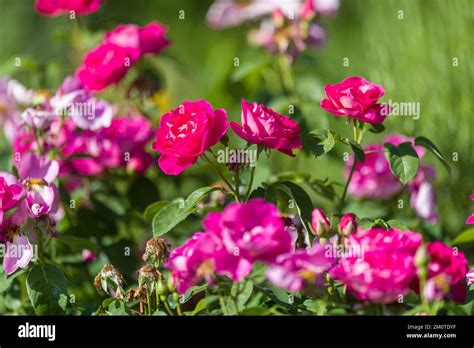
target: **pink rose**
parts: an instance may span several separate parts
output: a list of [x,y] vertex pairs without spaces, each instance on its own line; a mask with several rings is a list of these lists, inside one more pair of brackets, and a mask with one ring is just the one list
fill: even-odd
[[321,108],[337,116],[347,116],[365,122],[376,124],[382,123],[390,111],[388,107],[378,103],[379,99],[384,95],[384,91],[383,87],[374,83],[368,81],[360,77],[348,77],[343,82],[332,85],[329,84],[325,86],[325,91],[328,99],[321,99]]
[[40,13],[49,16],[56,16],[64,14],[68,14],[70,11],[74,11],[77,14],[88,14],[93,13],[99,10],[101,4],[101,0],[36,0],[36,10]]
[[[428,266],[428,279],[439,278],[442,274],[448,288],[448,293],[444,296],[458,302],[464,302],[466,295],[466,288],[464,280],[468,271],[468,264],[464,254],[457,250],[443,244],[442,242],[437,241],[426,244],[429,256],[430,262]],[[436,288],[434,292],[442,292],[442,288]]]
[[361,300],[366,300],[378,303],[388,303],[396,301],[400,295],[405,295],[409,292],[411,284],[416,277],[416,268],[414,264],[414,256],[418,248],[422,243],[422,238],[419,233],[394,229],[374,228],[349,235],[346,247],[347,253],[339,259],[339,264],[330,271],[331,276],[335,279],[340,281],[347,286],[348,291]]
[[[7,181],[8,177],[6,179],[0,172],[0,210],[2,213],[11,209],[15,207],[20,201],[23,197],[25,192],[22,186],[17,183],[15,178]],[[3,173],[6,175],[8,173]]]
[[121,47],[127,50],[132,58],[133,63],[143,55],[149,53],[158,54],[163,49],[169,45],[169,41],[165,36],[167,30],[165,26],[156,21],[143,27],[133,24],[124,24],[120,25],[110,32],[106,34],[105,43],[110,43]]
[[324,279],[323,274],[331,268],[335,261],[329,245],[316,244],[309,250],[297,250],[296,252],[282,255],[277,258],[277,262],[269,267],[266,272],[266,276],[269,281],[275,285],[292,292],[303,291],[306,285],[319,286],[324,285]]
[[180,106],[162,116],[160,120],[160,125],[156,133],[156,139],[152,145],[154,150],[161,154],[158,164],[165,174],[170,175],[177,175],[187,168],[194,164],[201,155],[208,149],[214,145],[223,137],[226,132],[228,127],[228,123],[225,110],[221,109],[213,110],[212,106],[204,100],[192,101],[185,102]]
[[224,245],[229,253],[238,255],[250,261],[257,261],[274,262],[279,255],[288,253],[294,249],[294,238],[287,228],[276,207],[262,199],[257,198],[251,200],[246,203],[233,203],[229,205],[221,212],[210,212],[203,221],[203,225],[207,231],[211,231],[222,239]]
[[317,208],[312,211],[312,227],[317,236],[322,236],[328,232],[331,228],[331,222],[322,209],[318,208]]
[[252,266],[250,262],[242,258],[237,255],[228,253],[221,241],[216,235],[211,232],[197,232],[185,243],[171,252],[165,267],[171,270],[174,283],[179,293],[185,293],[192,286],[196,284],[203,279],[212,284],[216,274],[226,276],[237,282],[243,279],[246,275],[250,273]]
[[150,23],[144,27],[140,28],[139,33],[140,46],[142,54],[152,53],[157,54],[163,49],[169,45],[169,40],[165,36],[167,28],[159,22],[155,21]]
[[86,54],[82,66],[77,70],[76,75],[83,87],[90,91],[95,92],[101,91],[110,85],[120,82],[127,72],[133,62],[134,62],[128,50],[119,46],[107,43],[98,46]]
[[251,104],[242,99],[242,114],[241,125],[235,122],[231,122],[231,127],[237,135],[250,143],[262,145],[269,148],[275,149],[290,156],[294,156],[291,150],[302,148],[301,142],[300,129],[296,122],[288,117],[281,115],[274,110],[264,106],[255,102]]

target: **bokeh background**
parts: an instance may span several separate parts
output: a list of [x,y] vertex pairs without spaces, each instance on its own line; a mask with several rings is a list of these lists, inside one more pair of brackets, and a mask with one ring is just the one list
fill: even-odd
[[[328,41],[323,48],[305,51],[294,64],[296,90],[302,101],[300,108],[309,129],[333,128],[348,136],[347,128],[341,119],[331,116],[318,107],[325,84],[338,82],[351,75],[359,75],[384,86],[386,93],[383,101],[420,102],[421,117],[416,121],[411,117],[390,117],[385,123],[387,130],[407,135],[424,135],[438,145],[452,166],[451,179],[432,155],[426,155],[427,161],[437,168],[436,188],[440,221],[437,226],[418,225],[429,237],[448,241],[465,229],[465,220],[474,209],[469,197],[474,191],[474,67],[473,62],[474,2],[470,0],[341,0],[340,11],[335,19],[323,19],[321,23],[327,29]],[[276,60],[267,52],[247,44],[247,32],[256,23],[248,23],[236,28],[217,31],[206,26],[205,16],[212,0],[106,0],[100,11],[75,22],[63,17],[52,18],[40,16],[34,11],[33,0],[0,0],[0,76],[9,75],[31,88],[55,90],[67,74],[71,74],[80,63],[83,53],[101,41],[103,33],[121,23],[145,24],[156,19],[168,26],[172,45],[158,57],[149,59],[140,72],[155,78],[160,87],[149,115],[156,124],[162,114],[187,99],[207,99],[216,107],[227,108],[231,119],[240,119],[240,98],[267,103],[279,109],[288,104],[278,76]],[[123,210],[135,210],[137,214],[149,203],[187,194],[200,186],[211,183],[216,179],[202,163],[177,178],[166,177],[155,169],[148,174],[146,185],[155,186],[136,191],[127,204],[118,202],[114,213],[119,214]],[[295,160],[275,153],[268,161],[264,159],[257,165],[257,183],[287,171],[306,172],[319,179],[329,177],[336,181],[343,182],[343,148],[338,148],[328,156],[316,159],[310,155],[299,153]],[[133,226],[121,226],[114,214],[100,221],[86,214],[78,233],[87,236],[116,228],[124,238],[142,241],[151,236],[149,225],[139,221]],[[363,217],[380,217],[387,215],[387,203],[357,202],[351,207]],[[0,170],[10,170],[10,149],[3,138],[0,145]],[[128,112],[123,89],[114,88],[103,96],[120,103],[122,112]],[[181,224],[171,237],[177,240],[187,237],[200,226],[195,220],[194,225]],[[312,195],[315,205],[330,207],[331,202],[317,195]],[[378,142],[382,135],[369,135],[363,142]],[[127,267],[126,262],[117,257],[116,267]],[[22,63],[20,68],[13,64],[18,56]],[[404,211],[402,216],[414,216],[414,212]],[[344,57],[349,59],[349,66],[343,66]],[[239,67],[234,66],[235,58],[239,58]],[[234,136],[231,143],[239,144]],[[404,209],[410,210],[408,202]],[[124,242],[114,237],[117,243]]]

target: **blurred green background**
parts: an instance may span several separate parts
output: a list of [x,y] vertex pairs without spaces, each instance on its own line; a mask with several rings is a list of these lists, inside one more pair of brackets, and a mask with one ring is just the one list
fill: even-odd
[[[349,134],[342,120],[331,116],[319,108],[324,84],[338,82],[350,75],[360,75],[385,87],[386,94],[383,100],[421,103],[421,116],[418,121],[408,117],[390,118],[384,123],[388,130],[407,135],[424,135],[431,139],[444,153],[454,169],[450,179],[441,166],[428,154],[426,159],[437,168],[436,190],[438,195],[440,219],[435,235],[446,240],[465,229],[465,219],[474,209],[468,197],[474,190],[474,141],[471,136],[474,130],[473,99],[474,95],[473,66],[474,1],[463,0],[342,0],[338,16],[334,19],[323,19],[322,23],[328,33],[328,42],[324,48],[306,51],[295,63],[296,89],[302,101],[300,108],[310,129],[332,127],[344,134]],[[234,121],[239,118],[241,98],[268,103],[277,107],[287,104],[279,79],[276,61],[261,49],[247,45],[247,31],[257,23],[249,23],[233,29],[214,31],[206,25],[205,16],[212,0],[193,0],[108,0],[98,13],[82,18],[80,24],[65,17],[50,18],[38,15],[34,10],[32,0],[0,0],[0,75],[10,75],[31,88],[56,89],[66,75],[72,73],[80,62],[83,53],[101,41],[103,33],[120,23],[145,24],[153,20],[159,20],[168,26],[172,45],[157,58],[150,58],[152,68],[158,71],[166,94],[163,110],[154,114],[155,123],[163,112],[187,99],[207,99],[216,107],[225,107]],[[322,179],[329,177],[342,182],[342,148],[332,155],[319,159],[300,154],[293,160],[277,153],[257,166],[257,183],[278,173],[290,170],[308,172],[314,177]],[[167,178],[155,171],[148,176],[159,183],[161,199],[188,193],[194,189],[213,180],[203,164],[188,171],[178,179]],[[2,170],[8,169],[9,149],[2,144]],[[315,204],[326,206],[329,202],[314,196]],[[381,135],[371,135],[363,141],[380,141]],[[20,57],[23,65],[19,68],[14,66],[15,57]],[[104,95],[109,98],[118,96],[115,90]],[[343,66],[343,58],[348,58],[349,66]],[[234,66],[234,58],[239,58],[239,67]],[[453,59],[457,59],[459,66],[453,66]],[[458,161],[450,160],[457,154]]]

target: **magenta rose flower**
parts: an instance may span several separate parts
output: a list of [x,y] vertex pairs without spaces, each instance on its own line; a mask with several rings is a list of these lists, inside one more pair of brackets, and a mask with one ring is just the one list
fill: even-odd
[[16,179],[11,180],[7,181],[0,172],[0,209],[2,212],[7,211],[15,207],[20,201],[23,197],[25,192],[22,186],[16,183]]
[[422,238],[419,233],[394,229],[373,228],[366,231],[360,231],[356,234],[349,235],[346,247],[348,252],[340,258],[338,265],[331,269],[330,273],[333,278],[340,281],[347,286],[348,292],[352,293],[358,300],[366,300],[378,303],[388,303],[396,301],[400,295],[405,295],[409,292],[411,284],[416,277],[416,268],[414,264],[414,256],[418,248],[422,243]]
[[82,66],[77,70],[76,75],[83,87],[92,92],[98,92],[113,84],[120,82],[127,72],[133,62],[133,58],[128,50],[119,46],[107,43],[98,46],[86,54]]
[[210,212],[203,221],[203,225],[207,231],[211,231],[221,238],[225,247],[229,253],[236,254],[250,261],[255,261],[274,262],[279,255],[288,253],[294,249],[294,237],[287,228],[276,207],[262,199],[257,198],[248,201],[247,203],[233,203],[229,205],[221,212]]
[[379,99],[384,95],[384,91],[383,87],[374,83],[368,81],[361,77],[348,77],[343,82],[331,85],[329,84],[325,86],[325,91],[327,98],[321,100],[321,108],[337,116],[343,116],[353,118],[367,123],[378,124],[382,123],[389,112],[389,107],[378,103]]
[[101,4],[101,0],[36,0],[36,10],[40,13],[49,16],[58,16],[64,14],[69,14],[70,11],[73,11],[77,14],[88,14],[93,13],[99,10]]
[[238,136],[250,143],[263,145],[264,147],[275,149],[290,156],[294,156],[291,150],[302,148],[301,142],[300,129],[296,122],[286,116],[281,115],[272,109],[260,104],[255,103],[248,103],[242,99],[242,112],[241,125],[235,122],[231,122],[231,127]]
[[326,272],[331,268],[335,261],[334,255],[331,251],[329,245],[316,244],[309,250],[298,250],[293,253],[282,255],[277,258],[277,262],[269,267],[266,272],[266,276],[269,281],[275,285],[291,292],[297,292],[303,290],[307,285],[320,286],[324,285],[324,272]]
[[187,242],[172,251],[165,266],[172,271],[172,275],[174,284],[179,293],[184,293],[192,286],[196,284],[203,279],[212,284],[216,275],[227,276],[235,282],[242,280],[251,271],[252,267],[251,263],[235,254],[228,253],[221,241],[216,235],[211,232],[196,232]]
[[180,106],[162,116],[159,127],[156,133],[156,139],[152,145],[154,150],[161,154],[158,164],[165,174],[170,175],[178,175],[187,168],[193,165],[202,154],[208,149],[214,145],[223,137],[226,132],[228,127],[228,123],[225,110],[221,109],[214,110],[210,104],[203,100],[185,102]]
[[465,281],[464,280],[468,271],[468,264],[465,255],[461,252],[438,241],[426,244],[429,256],[430,262],[428,266],[428,280],[434,280],[434,293],[433,298],[448,298],[458,302],[464,302],[467,293]]
[[139,59],[143,55],[149,53],[158,54],[163,49],[169,45],[169,41],[165,36],[167,30],[165,26],[156,21],[143,27],[133,24],[124,24],[120,25],[110,32],[106,34],[105,43],[110,43],[126,49],[134,62]]

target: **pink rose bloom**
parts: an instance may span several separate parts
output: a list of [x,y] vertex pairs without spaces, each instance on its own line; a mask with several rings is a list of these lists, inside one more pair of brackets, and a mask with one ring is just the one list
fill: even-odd
[[135,24],[121,24],[111,31],[106,34],[104,42],[107,43],[112,44],[126,49],[133,62],[135,62],[139,59],[142,54],[140,43],[140,34],[139,36],[140,27]]
[[7,182],[0,172],[0,209],[2,212],[7,211],[15,207],[20,201],[22,199],[25,192],[22,186],[16,183],[16,179],[14,180],[10,180],[9,179],[10,183]]
[[110,43],[122,47],[128,51],[134,62],[139,59],[143,55],[149,53],[157,54],[169,45],[169,41],[165,36],[167,30],[165,26],[156,21],[154,21],[143,27],[133,24],[124,24],[120,25],[110,32],[106,34],[105,43]]
[[142,54],[157,54],[161,52],[165,48],[170,44],[169,40],[165,36],[167,30],[166,26],[163,25],[157,21],[154,21],[143,27],[139,31],[140,47]]
[[23,156],[18,166],[18,171],[20,179],[26,191],[26,196],[11,218],[13,222],[20,225],[24,223],[27,218],[36,218],[50,214],[54,215],[58,213],[59,205],[59,189],[52,183],[56,178],[59,172],[59,166],[58,162],[36,154],[29,153]]
[[231,122],[231,127],[238,136],[250,143],[263,145],[264,147],[275,149],[290,156],[294,156],[291,150],[302,148],[300,132],[301,130],[297,123],[287,116],[282,116],[274,110],[265,106],[255,102],[251,104],[242,99],[242,112],[241,125],[235,122]]
[[[466,220],[466,224],[474,224],[474,214],[473,214]],[[470,197],[473,202],[474,200],[474,195],[473,193]]]
[[317,236],[321,236],[328,232],[331,228],[331,222],[322,209],[318,208],[317,208],[312,211],[312,227]]
[[351,234],[348,238],[347,247],[348,253],[339,259],[339,264],[330,271],[331,276],[346,285],[349,292],[353,294],[357,299],[380,303],[388,303],[396,301],[400,295],[405,295],[409,292],[411,284],[416,277],[416,268],[414,264],[414,256],[417,249],[422,244],[422,238],[419,233],[394,229],[373,228],[366,231],[360,231],[357,235]]
[[127,72],[130,67],[134,62],[128,50],[116,45],[106,43],[98,46],[86,54],[82,66],[77,70],[76,75],[84,88],[93,92],[99,92],[111,85],[120,82]]
[[474,268],[472,268],[466,276],[467,280],[467,285],[469,286],[474,284]]
[[229,277],[235,282],[242,280],[246,275],[250,273],[252,266],[250,262],[242,258],[237,255],[228,253],[221,241],[216,235],[211,232],[197,232],[185,243],[171,252],[165,267],[171,270],[174,283],[179,293],[183,294],[192,286],[196,284],[203,279],[212,284],[216,274]]
[[316,244],[309,250],[298,250],[292,253],[281,255],[277,258],[277,262],[269,267],[266,272],[266,276],[269,281],[275,285],[291,292],[303,291],[306,285],[313,285],[320,286],[324,285],[324,278],[323,274],[331,268],[335,261],[329,248],[332,248],[328,245]]
[[[464,254],[461,252],[443,244],[442,242],[438,241],[427,243],[427,248],[430,260],[428,267],[429,272],[428,279],[438,278],[441,274],[445,277],[448,287],[448,291],[446,297],[458,302],[464,302],[466,295],[466,288],[464,280],[468,272],[468,264]],[[440,291],[442,289],[436,289]]]
[[338,226],[339,232],[345,236],[347,236],[357,232],[357,218],[354,214],[350,213],[345,213],[342,217],[340,222]]
[[154,150],[161,154],[158,164],[165,174],[170,175],[178,175],[187,168],[193,165],[202,154],[208,149],[217,143],[223,137],[226,132],[228,127],[228,123],[225,110],[221,109],[213,110],[212,106],[207,102],[203,100],[185,102],[179,107],[163,115],[160,120],[160,125],[156,133],[156,138],[152,145]]
[[70,11],[73,11],[77,14],[88,14],[93,13],[99,10],[101,4],[101,0],[36,0],[36,10],[40,13],[49,16],[58,16],[64,14],[69,14]]
[[388,107],[378,103],[379,99],[384,95],[384,91],[383,87],[374,83],[368,81],[360,77],[348,77],[343,82],[331,85],[329,84],[325,86],[325,91],[327,98],[321,100],[321,108],[337,116],[342,116],[354,118],[367,123],[378,124],[382,123],[389,112]]
[[287,228],[276,207],[262,199],[257,198],[248,201],[247,203],[233,203],[229,205],[221,212],[212,212],[207,215],[203,222],[205,229],[212,232],[221,238],[224,245],[228,252],[232,254],[236,254],[250,261],[255,261],[274,262],[279,255],[288,253],[294,249],[294,237]]
[[4,243],[6,253],[3,258],[3,269],[7,275],[13,274],[19,268],[26,268],[33,257],[33,248],[26,236],[21,233],[20,227],[12,223],[8,219],[0,225],[0,242]]

